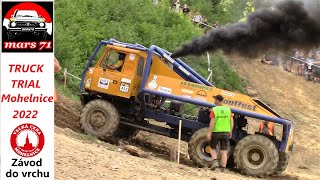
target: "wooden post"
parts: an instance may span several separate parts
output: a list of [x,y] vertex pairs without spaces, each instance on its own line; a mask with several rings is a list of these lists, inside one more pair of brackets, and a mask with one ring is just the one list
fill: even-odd
[[178,143],[178,155],[177,159],[178,165],[180,162],[180,151],[181,137],[181,132],[182,124],[182,120],[179,120],[179,128]]
[[64,89],[66,89],[67,79],[67,68],[64,68]]

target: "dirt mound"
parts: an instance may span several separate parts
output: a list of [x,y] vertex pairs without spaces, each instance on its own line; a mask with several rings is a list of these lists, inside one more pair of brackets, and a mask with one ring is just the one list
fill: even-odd
[[80,125],[80,114],[82,107],[81,108],[81,103],[77,101],[74,101],[66,97],[59,93],[58,94],[58,101],[55,105],[55,125],[62,128],[68,128],[76,132],[81,132]]

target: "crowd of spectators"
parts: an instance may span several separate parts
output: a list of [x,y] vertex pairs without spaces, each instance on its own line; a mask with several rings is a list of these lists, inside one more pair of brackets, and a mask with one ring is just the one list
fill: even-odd
[[206,34],[210,29],[220,27],[219,24],[219,22],[215,22],[211,24],[213,25],[209,25],[208,19],[202,16],[200,12],[196,11],[195,12],[191,11],[190,7],[186,4],[182,5],[180,2],[180,0],[174,0],[172,3],[171,9],[176,12],[184,14],[186,16],[190,17],[190,18],[194,24],[198,24],[199,26],[200,27],[204,29]]
[[297,64],[297,74],[300,76],[304,76],[308,80],[312,80],[315,82],[320,83],[320,49],[314,49],[307,51],[309,52],[305,52],[302,50],[296,49],[292,57],[291,56],[291,60],[287,61],[286,65],[284,68],[286,71],[291,72],[292,70],[293,64]]
[[296,72],[298,76],[302,76],[303,77],[307,80],[311,80],[316,83],[320,83],[320,49],[313,49],[308,51],[304,51],[299,49],[294,49],[291,55],[283,55],[285,54],[280,55],[278,54],[272,55],[272,53],[269,53],[262,56],[261,61],[263,63],[271,65],[279,65],[275,63],[277,63],[279,59],[284,59],[283,64],[283,69],[289,72],[293,72],[294,71]]

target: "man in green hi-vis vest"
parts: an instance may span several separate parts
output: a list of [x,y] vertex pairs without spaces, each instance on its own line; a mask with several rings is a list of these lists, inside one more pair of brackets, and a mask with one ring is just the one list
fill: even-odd
[[220,148],[221,160],[220,165],[221,171],[224,171],[226,167],[227,159],[227,149],[229,145],[229,139],[232,135],[233,123],[233,115],[230,108],[222,105],[223,100],[223,96],[219,95],[215,96],[213,96],[215,99],[215,103],[216,107],[212,108],[210,115],[211,120],[207,137],[210,142],[210,146],[211,148],[210,153],[212,157],[213,161],[213,163],[211,167],[212,171],[219,167],[219,163],[217,159],[217,154],[216,150],[215,150],[218,143],[220,142]]

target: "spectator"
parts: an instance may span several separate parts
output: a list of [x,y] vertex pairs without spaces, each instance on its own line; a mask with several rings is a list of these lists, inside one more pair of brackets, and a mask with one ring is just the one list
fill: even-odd
[[205,29],[205,35],[207,33],[209,25],[208,27],[208,20],[205,18],[202,23],[201,26],[201,27]]
[[152,2],[154,5],[158,5],[158,0],[152,0]]
[[313,64],[316,65],[313,67],[313,71],[314,81],[319,83],[320,81],[320,51],[317,51],[316,53],[315,60]]
[[217,21],[213,24],[213,28],[219,28],[220,26],[219,27],[219,22]]
[[312,60],[313,61],[315,55],[311,49],[308,53],[308,55],[306,59],[306,63],[307,61],[308,60]]
[[298,60],[298,64],[297,71],[299,76],[303,76],[304,66],[305,60],[304,53],[303,51],[299,51],[298,55],[299,53]]
[[195,22],[193,23],[201,23],[203,19],[203,18],[198,11],[197,13],[196,11],[196,15],[194,16],[192,20]]
[[272,61],[267,59],[266,56],[266,54],[263,54],[261,61],[263,63],[271,65],[272,63]]
[[295,59],[298,59],[299,57],[299,51],[300,50],[296,49],[294,51],[294,58],[292,58],[286,62],[285,70],[288,70],[286,71],[291,72],[293,63],[294,63]]
[[180,12],[180,8],[181,4],[180,5],[180,0],[177,0],[175,4],[174,11],[179,13]]
[[183,10],[183,14],[188,15],[190,11],[190,10],[187,4],[184,4]]
[[171,3],[171,9],[175,9],[176,0],[172,0]]

